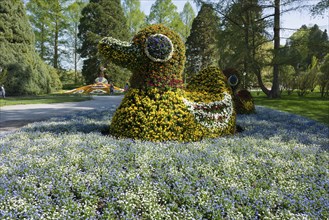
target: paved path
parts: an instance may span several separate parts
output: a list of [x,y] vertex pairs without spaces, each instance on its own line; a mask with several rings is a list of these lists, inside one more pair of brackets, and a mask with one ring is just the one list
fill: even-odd
[[90,110],[104,108],[109,108],[115,105],[117,106],[121,103],[123,96],[92,96],[93,100],[78,102],[71,102],[51,104],[40,104],[20,105],[16,105],[0,107],[0,132],[5,132],[14,130],[27,124],[32,122],[45,120],[55,116],[63,115],[74,112],[86,110]]

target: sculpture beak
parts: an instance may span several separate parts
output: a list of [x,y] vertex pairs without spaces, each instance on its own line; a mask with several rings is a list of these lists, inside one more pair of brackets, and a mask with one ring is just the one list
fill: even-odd
[[107,59],[117,65],[130,69],[135,66],[137,57],[138,57],[139,49],[134,45],[132,43],[121,41],[111,37],[105,37],[99,42],[98,47],[98,51]]

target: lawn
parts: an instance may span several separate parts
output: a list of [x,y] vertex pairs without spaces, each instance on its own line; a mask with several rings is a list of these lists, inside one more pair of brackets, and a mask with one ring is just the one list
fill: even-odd
[[90,100],[91,96],[72,95],[60,94],[54,94],[50,95],[30,96],[21,96],[17,97],[13,96],[9,96],[4,99],[0,98],[0,105],[1,107],[10,105],[31,104],[48,104],[53,103],[72,102],[76,102]]
[[256,107],[257,114],[238,116],[238,124],[244,128],[244,132],[231,136],[190,143],[179,143],[175,142],[157,143],[115,138],[102,134],[108,127],[115,109],[80,112],[74,115],[69,115],[31,124],[18,131],[0,137],[0,219],[167,219],[329,219],[329,142],[328,138],[329,127],[302,117],[262,107]]
[[321,98],[319,93],[311,93],[303,97],[299,97],[295,92],[291,95],[287,95],[286,93],[283,93],[280,99],[268,99],[263,92],[258,93],[256,92],[252,92],[256,105],[265,106],[271,108],[288,112],[304,116],[317,121],[325,124],[329,126],[329,97]]

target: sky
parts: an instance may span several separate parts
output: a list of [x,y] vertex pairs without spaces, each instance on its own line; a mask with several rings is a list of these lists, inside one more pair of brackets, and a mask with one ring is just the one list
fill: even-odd
[[[327,10],[325,16],[312,17],[306,9],[301,11],[293,11],[285,13],[283,15],[281,18],[281,29],[281,36],[284,44],[286,38],[290,37],[293,33],[303,25],[312,26],[316,23],[323,32],[325,29],[329,30],[329,11]],[[194,9],[196,14],[198,9],[194,3],[190,0],[172,0],[172,2],[176,5],[178,13],[182,11],[185,3],[188,1],[190,2]],[[149,14],[152,4],[154,4],[155,0],[141,0],[141,10],[147,15]],[[304,0],[309,4],[316,4],[319,0]]]

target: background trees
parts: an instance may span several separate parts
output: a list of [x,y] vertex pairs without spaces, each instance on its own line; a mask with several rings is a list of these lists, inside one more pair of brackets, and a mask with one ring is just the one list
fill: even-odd
[[185,41],[190,34],[190,30],[192,27],[192,23],[195,17],[195,13],[190,3],[188,2],[186,2],[184,6],[183,10],[180,14],[181,19],[185,26],[183,31],[182,32],[182,36]]
[[151,24],[160,23],[172,29],[178,33],[182,36],[184,35],[184,24],[181,19],[179,14],[177,11],[177,7],[173,4],[171,0],[156,0],[154,4],[152,5],[150,13],[147,19],[148,23]]
[[51,1],[43,0],[30,0],[27,4],[27,9],[29,12],[30,18],[32,25],[36,38],[36,47],[40,54],[41,58],[51,64],[56,69],[60,68],[60,58],[63,53],[62,47],[65,43],[65,41],[62,41],[63,37],[68,26],[68,19],[65,15],[65,11],[67,10],[67,4],[69,0],[55,0]]
[[137,32],[139,31],[142,26],[146,24],[146,16],[140,9],[140,0],[123,0],[123,8],[125,15],[127,19],[127,26],[129,30],[130,34],[130,36],[132,36]]
[[198,14],[194,20],[193,20],[191,32],[189,36],[186,41],[186,65],[185,70],[188,76],[186,77],[188,78],[207,66],[212,64],[217,65],[219,57],[218,56],[217,41],[217,37],[219,33],[219,18],[216,14],[211,5],[207,4],[203,4]]
[[85,1],[77,0],[69,5],[66,12],[66,15],[69,19],[68,18],[67,36],[67,42],[66,40],[68,50],[65,51],[66,56],[68,60],[71,60],[74,66],[74,82],[76,85],[79,81],[83,81],[79,75],[80,75],[78,71],[78,64],[80,60],[80,55],[78,52],[79,47],[81,46],[81,42],[79,38],[78,37],[78,26],[80,21],[82,8],[83,9],[86,5]]
[[85,59],[83,63],[82,74],[85,78],[87,83],[92,83],[97,76],[101,65],[105,65],[107,68],[106,72],[108,80],[118,83],[122,86],[129,77],[129,73],[114,65],[101,60],[98,56],[98,52],[97,47],[99,40],[106,36],[114,37],[123,40],[129,40],[129,32],[127,26],[126,27],[127,22],[125,17],[119,0],[91,0],[89,4],[82,10],[82,16],[80,20],[78,37],[83,42],[80,50],[81,56]]
[[44,63],[35,51],[35,37],[27,17],[22,1],[18,0],[2,0],[0,3],[0,47],[1,51],[0,56],[0,65],[4,70],[7,73],[4,82],[8,94],[13,95],[22,95],[48,93],[62,86],[55,70]]
[[[208,65],[219,65],[222,69],[233,67],[246,74],[244,80],[248,86],[260,86],[269,97],[278,97],[283,89],[291,91],[298,90],[297,79],[309,79],[305,75],[316,73],[316,89],[320,88],[322,95],[326,94],[325,70],[326,56],[329,49],[327,31],[323,31],[316,24],[312,27],[303,26],[292,34],[284,46],[280,40],[280,31],[279,20],[282,13],[305,6],[305,2],[297,0],[277,0],[273,1],[259,0],[223,0],[219,2],[214,0],[207,1],[212,8],[212,12],[202,14],[200,9],[197,20],[190,3],[186,2],[183,11],[179,14],[176,7],[171,0],[156,0],[152,6],[150,13],[146,20],[150,23],[162,23],[175,30],[186,40],[187,53],[186,74],[193,74]],[[84,61],[83,66],[83,76],[87,79],[87,83],[91,83],[97,75],[100,65],[108,65],[107,76],[111,81],[124,83],[129,76],[128,72],[104,61],[97,54],[97,41],[104,36],[112,36],[128,41],[145,23],[145,16],[140,7],[140,0],[108,0],[90,1],[87,12],[81,13],[88,0],[56,0],[52,1],[40,0],[24,0],[35,37],[35,47],[41,58],[56,68],[50,72],[58,71],[63,82],[68,82],[82,83],[79,62],[81,55]],[[327,1],[321,0],[310,9],[315,16],[324,16],[329,7]],[[1,17],[1,26],[8,26],[6,17]],[[193,0],[201,6],[206,1],[200,0]],[[94,4],[100,6],[95,8],[89,6]],[[17,46],[21,43],[14,42],[13,45]],[[120,2],[125,10],[123,14]],[[23,36],[28,38],[29,33]],[[308,88],[306,93],[313,89]],[[4,73],[0,78],[4,79]],[[18,36],[13,31],[13,35]],[[5,68],[3,72],[8,72]]]

